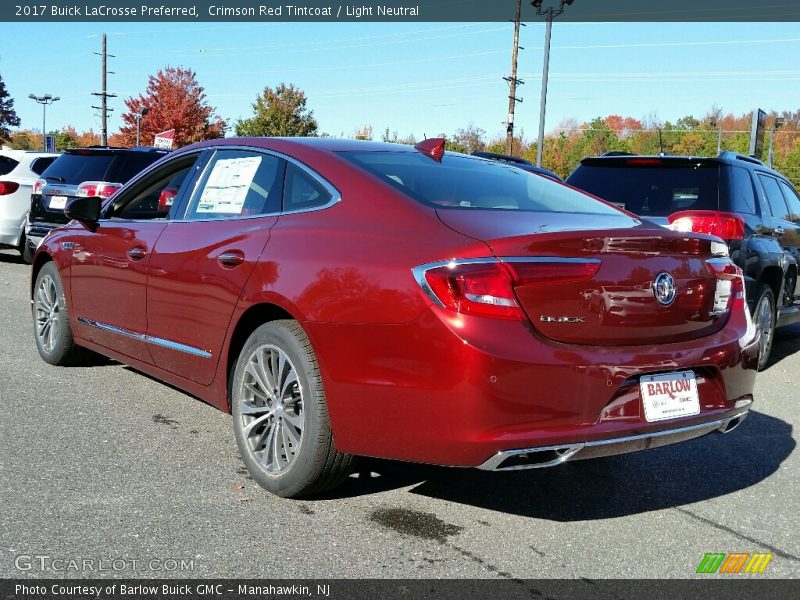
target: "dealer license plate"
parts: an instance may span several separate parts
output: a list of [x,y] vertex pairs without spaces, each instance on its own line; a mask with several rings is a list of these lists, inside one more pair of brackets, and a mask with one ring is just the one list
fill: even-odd
[[652,422],[695,415],[700,413],[699,397],[695,375],[692,371],[679,372],[659,375],[642,376],[640,380],[640,387],[646,421]]
[[66,205],[67,200],[67,196],[52,196],[50,200],[49,207],[51,209],[64,209]]

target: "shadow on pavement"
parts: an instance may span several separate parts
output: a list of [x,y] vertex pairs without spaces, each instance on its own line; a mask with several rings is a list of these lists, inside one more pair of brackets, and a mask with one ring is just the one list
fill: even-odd
[[735,431],[727,435],[713,434],[684,443],[638,453],[592,460],[571,462],[556,468],[505,473],[490,473],[469,469],[452,469],[370,459],[362,461],[362,470],[329,497],[360,496],[414,485],[410,493],[517,515],[559,521],[597,520],[617,517],[680,506],[722,496],[757,484],[776,471],[793,450],[792,427],[784,421],[754,411]]
[[26,265],[21,256],[16,250],[11,250],[4,248],[1,249],[6,251],[0,251],[0,263],[9,264],[15,264]]
[[771,356],[766,368],[763,371],[767,371],[779,363],[786,358],[800,350],[800,325],[795,325],[776,329]]

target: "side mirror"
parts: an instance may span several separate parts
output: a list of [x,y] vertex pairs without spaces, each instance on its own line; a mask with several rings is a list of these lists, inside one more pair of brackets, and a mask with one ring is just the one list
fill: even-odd
[[83,224],[86,228],[92,231],[96,229],[100,216],[103,198],[96,196],[82,197],[75,198],[68,202],[64,210],[65,215],[70,219],[76,220]]

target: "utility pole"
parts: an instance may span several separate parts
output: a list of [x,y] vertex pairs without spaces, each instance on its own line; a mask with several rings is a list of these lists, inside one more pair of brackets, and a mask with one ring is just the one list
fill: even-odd
[[107,114],[110,110],[107,105],[107,99],[117,95],[107,92],[107,77],[108,73],[107,66],[107,59],[109,56],[113,58],[115,56],[107,54],[107,36],[104,32],[102,35],[102,52],[98,53],[101,57],[101,92],[96,92],[92,94],[101,98],[101,107],[94,107],[101,111],[101,145],[105,146],[108,145],[108,137]]
[[519,45],[519,38],[521,23],[521,0],[516,0],[516,8],[514,22],[514,37],[512,55],[512,67],[510,77],[503,77],[510,85],[507,130],[507,154],[513,155],[514,131],[515,107],[517,102],[522,102],[522,99],[516,97],[517,85],[523,85],[525,82],[517,78],[517,72]]
[[566,6],[573,4],[574,0],[560,0],[560,5],[559,9],[555,10],[551,6],[544,10],[542,6],[544,0],[531,0],[531,3],[536,9],[538,16],[546,15],[546,33],[544,49],[544,63],[543,68],[540,113],[539,132],[537,146],[537,166],[542,166],[543,150],[545,130],[545,123],[547,94],[549,75],[549,67],[552,25],[553,19],[563,13]]

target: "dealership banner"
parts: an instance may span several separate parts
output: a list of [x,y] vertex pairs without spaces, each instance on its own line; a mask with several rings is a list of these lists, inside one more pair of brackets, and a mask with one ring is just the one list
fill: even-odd
[[[0,5],[0,22],[169,22],[182,21],[193,22],[236,21],[258,22],[371,21],[397,22],[404,21],[430,22],[441,21],[506,21],[514,16],[515,0],[365,0],[349,3],[321,0],[52,0],[27,1],[4,0]],[[725,21],[757,22],[800,21],[800,2],[784,0],[767,2],[755,2],[751,0],[673,0],[665,1],[621,0],[522,0],[522,20],[531,22],[544,19],[548,9],[565,12],[558,17],[563,21],[585,21],[620,22],[627,21],[666,22],[702,22]]]
[[281,598],[287,600],[451,600],[496,599],[511,600],[551,599],[556,600],[621,600],[645,598],[649,600],[740,600],[782,600],[800,596],[800,580],[765,580],[744,576],[722,579],[670,580],[614,580],[592,579],[566,580],[533,580],[511,579],[505,573],[497,572],[499,579],[469,580],[266,580],[125,580],[103,579],[90,580],[70,579],[59,580],[41,579],[0,580],[0,597],[4,600],[66,600],[93,599],[102,600],[210,599],[220,600]]

